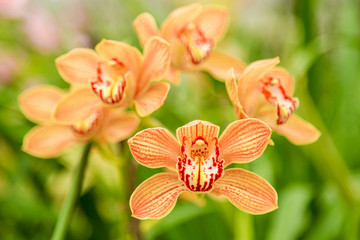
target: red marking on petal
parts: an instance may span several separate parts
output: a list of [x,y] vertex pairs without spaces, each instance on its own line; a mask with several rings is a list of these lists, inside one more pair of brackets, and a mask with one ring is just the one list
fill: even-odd
[[93,133],[94,133],[95,130],[99,123],[100,116],[100,112],[95,112],[95,113],[85,120],[71,126],[72,130],[77,134],[83,136],[87,136]]
[[264,84],[262,88],[262,92],[268,102],[277,107],[277,113],[278,117],[277,122],[278,125],[285,124],[294,111],[298,106],[299,102],[297,98],[293,98],[288,95],[285,90],[281,83],[280,79],[271,77],[270,77],[264,81]]
[[185,46],[187,51],[191,58],[193,64],[199,64],[208,58],[213,47],[214,43],[213,39],[207,38],[206,38],[204,34],[199,27],[200,26],[195,25],[192,23],[188,24],[187,23],[181,31],[180,31],[178,36]]

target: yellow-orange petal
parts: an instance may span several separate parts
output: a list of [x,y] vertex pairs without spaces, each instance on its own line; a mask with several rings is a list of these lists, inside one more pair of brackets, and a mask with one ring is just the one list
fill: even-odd
[[319,130],[318,130],[311,124],[298,116],[294,114],[289,119],[284,125],[278,125],[274,130],[281,135],[283,135],[291,142],[296,145],[304,145],[309,144],[314,142],[319,138],[321,134]]
[[219,127],[207,121],[195,120],[177,129],[176,133],[179,140],[180,141],[182,141],[184,136],[186,136],[191,142],[195,140],[198,136],[202,137],[208,142],[214,138],[214,137],[218,137],[219,129]]
[[139,39],[141,46],[145,46],[146,43],[151,37],[159,35],[158,30],[157,24],[156,24],[155,20],[151,14],[147,13],[141,13],[133,22],[133,27]]
[[88,84],[91,80],[96,78],[97,74],[97,67],[99,59],[94,51],[90,49],[79,48],[71,50],[69,53],[63,55],[56,59],[56,65],[60,74],[64,80],[72,84]]
[[219,40],[223,35],[227,27],[228,17],[229,14],[227,9],[218,6],[216,7],[212,7],[204,8],[201,12],[200,14],[194,21],[204,34],[206,38],[209,38],[214,40],[215,41]]
[[163,128],[153,128],[144,130],[138,133],[132,138],[128,140],[129,147],[135,159],[141,164],[147,167],[152,168],[167,167],[171,169],[176,169],[177,158],[181,156],[180,145],[171,133],[167,130]]
[[[276,66],[279,62],[279,58],[277,57],[272,59],[259,60],[252,63],[246,67],[243,73],[240,77],[238,83],[239,87],[238,88],[239,93],[238,91],[240,101],[244,107],[245,108],[247,108],[247,98],[253,94],[254,94],[254,90],[258,84],[261,79]],[[249,105],[251,105],[250,102]]]
[[79,88],[70,93],[59,101],[55,108],[53,115],[54,120],[62,124],[71,124],[80,122],[89,117],[101,107],[103,103],[95,94],[91,92],[89,88]]
[[271,129],[263,121],[255,119],[241,119],[229,124],[222,134],[219,139],[220,154],[219,159],[225,159],[225,166],[233,162],[240,163],[244,163],[249,162],[258,158],[262,154],[266,147],[269,142],[271,134]]
[[141,77],[138,83],[138,92],[140,92],[147,87],[149,83],[153,80],[157,80],[163,77],[167,72],[169,68],[170,64],[170,49],[169,45],[166,41],[159,37],[152,37],[146,44],[144,50],[144,59],[141,71]]
[[212,75],[217,79],[221,81],[225,81],[228,77],[229,69],[232,68],[234,69],[234,73],[235,77],[236,77],[240,76],[243,72],[246,66],[243,62],[225,54],[216,51],[212,51],[207,61],[200,65],[200,68],[208,72]]
[[125,65],[125,66],[130,73],[137,77],[140,73],[141,59],[142,59],[141,54],[138,49],[134,47],[123,42],[111,40],[107,40],[103,39],[100,43],[97,44],[95,48],[98,53],[104,58],[109,61],[115,59]]
[[248,213],[253,214],[263,214],[274,210],[278,208],[277,203],[277,194],[274,188],[264,179],[256,174],[243,169],[230,169],[225,171],[224,176],[214,183],[214,188],[212,193],[219,195],[223,195],[229,199],[231,203],[241,210]]
[[164,79],[171,83],[171,84],[178,85],[180,81],[180,73],[181,73],[180,71],[176,69],[171,66],[170,66],[168,71],[166,75],[165,74]]
[[133,193],[130,199],[130,207],[132,212],[132,216],[141,219],[155,218],[155,219],[164,217],[175,207],[176,201],[178,197],[181,192],[187,191],[187,189],[182,181],[179,180],[177,174],[164,173],[160,173],[153,176],[142,183],[137,188]]
[[23,143],[22,150],[26,152],[37,157],[46,158],[56,157],[60,155],[65,149],[73,145],[77,140],[76,136],[74,135],[72,130],[70,126],[54,125],[50,125],[48,126],[37,126],[32,129],[25,135]]
[[202,8],[200,4],[198,3],[194,3],[180,8],[178,8],[168,15],[168,16],[164,21],[160,29],[161,36],[166,40],[170,40],[169,41],[173,38],[177,38],[178,33],[186,24],[195,20],[197,16],[201,13]]
[[140,122],[140,120],[135,113],[126,113],[120,110],[121,109],[104,108],[102,112],[103,117],[100,128],[97,134],[97,138],[101,141],[108,143],[112,143],[120,141],[125,139],[131,136],[132,134],[137,128]]
[[41,86],[37,86],[27,90],[20,94],[18,98],[19,105],[22,111],[27,118],[35,122],[50,121],[52,113],[56,104],[64,94],[62,90],[53,86],[47,85],[43,85]]

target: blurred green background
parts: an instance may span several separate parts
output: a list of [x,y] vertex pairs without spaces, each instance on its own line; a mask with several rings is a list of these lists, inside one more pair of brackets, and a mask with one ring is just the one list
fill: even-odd
[[[306,146],[294,146],[283,137],[273,134],[274,146],[269,146],[262,157],[249,164],[235,166],[247,168],[268,180],[279,193],[279,209],[266,215],[251,216],[241,212],[228,202],[219,202],[208,197],[198,199],[198,204],[180,198],[174,210],[166,217],[160,220],[145,220],[140,222],[129,218],[127,197],[132,186],[127,180],[133,176],[137,185],[160,170],[146,168],[133,164],[137,172],[128,172],[123,163],[115,159],[107,159],[99,153],[91,156],[86,175],[84,189],[67,235],[67,239],[137,239],[126,229],[139,225],[144,239],[253,239],[280,240],[303,239],[317,240],[328,239],[360,239],[359,203],[360,162],[360,2],[356,0],[257,0],[199,1],[205,5],[218,4],[229,8],[231,17],[227,34],[217,48],[249,63],[256,60],[280,56],[280,66],[285,67],[296,79],[295,95],[301,101],[296,113],[312,123],[323,133],[316,143]],[[21,151],[22,138],[33,125],[20,112],[17,102],[17,95],[29,87],[40,84],[53,84],[65,89],[69,86],[58,75],[54,62],[57,57],[75,47],[92,47],[103,38],[124,41],[140,48],[138,41],[131,24],[138,14],[146,11],[152,14],[159,25],[174,8],[191,3],[190,1],[140,0],[127,1],[115,0],[64,1],[0,0],[0,239],[50,239],[59,211],[70,185],[74,168],[79,161],[83,145],[74,147],[57,159],[38,159]],[[204,73],[182,74],[182,80],[180,86],[173,86],[163,107],[152,115],[155,124],[164,126],[173,132],[179,127],[195,119],[207,120],[220,126],[222,130],[235,119],[234,109],[228,99],[224,84]],[[126,144],[119,149],[128,154]],[[113,145],[112,150],[119,151],[118,145]]]

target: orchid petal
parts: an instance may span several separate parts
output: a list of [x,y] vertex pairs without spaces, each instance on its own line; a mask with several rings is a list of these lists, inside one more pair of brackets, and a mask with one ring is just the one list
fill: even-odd
[[163,128],[153,128],[144,130],[138,133],[132,138],[128,140],[129,147],[135,159],[141,164],[147,167],[152,168],[167,167],[174,170],[176,169],[176,164],[179,156],[181,156],[180,148],[179,144],[172,134],[167,130]]
[[289,141],[296,145],[304,145],[309,144],[314,142],[320,137],[321,133],[311,124],[298,116],[294,114],[289,118],[289,120],[283,125],[279,125],[273,130],[276,130],[280,135],[284,135]]
[[148,13],[141,13],[133,22],[133,27],[139,39],[141,46],[145,46],[146,43],[151,37],[159,35],[157,25],[153,16]]
[[139,74],[141,62],[141,54],[138,49],[125,43],[118,41],[111,40],[107,40],[103,39],[100,43],[97,44],[95,48],[98,53],[104,58],[109,61],[116,59],[117,62],[123,63],[130,73],[137,77]]
[[56,157],[60,155],[65,149],[73,145],[77,140],[70,126],[54,125],[50,125],[48,126],[36,126],[25,135],[23,145],[23,150],[28,153],[35,156],[43,158],[47,158]]
[[174,207],[177,199],[180,193],[187,190],[183,182],[181,182],[175,174],[164,173],[160,173],[153,176],[142,183],[137,188],[133,193],[130,199],[130,205],[132,212],[132,216],[140,219],[155,218],[161,218],[167,215]]
[[59,89],[55,87],[46,85],[34,87],[25,91],[20,95],[18,99],[19,105],[25,116],[29,119],[35,122],[50,121],[52,113],[56,104],[60,99],[63,95],[63,92]]
[[208,72],[212,75],[217,79],[223,81],[227,79],[229,70],[230,68],[234,68],[234,71],[235,77],[240,76],[243,72],[245,68],[245,64],[239,60],[236,59],[229,56],[216,51],[212,51],[207,61],[200,65],[201,69],[203,69]]
[[219,139],[219,146],[221,150],[219,158],[225,160],[225,166],[233,162],[242,163],[246,163],[256,159],[262,154],[270,140],[271,130],[265,123],[260,120],[254,119],[242,119],[234,122],[227,126],[227,127],[222,134]]
[[206,38],[210,38],[216,41],[221,38],[225,31],[227,27],[228,17],[229,14],[227,9],[223,8],[216,6],[218,7],[214,7],[204,8],[201,13],[195,20],[194,22],[198,25],[204,34]]
[[171,83],[171,84],[178,85],[180,81],[180,73],[182,73],[178,70],[170,66],[168,72],[165,76],[164,79]]
[[238,93],[237,85],[237,81],[234,72],[234,68],[231,68],[228,74],[228,76],[225,83],[228,94],[231,101],[235,107],[236,115],[239,119],[249,118],[248,117],[246,113],[245,113],[241,104],[239,100]]
[[280,67],[276,67],[270,71],[270,72],[266,75],[273,78],[276,78],[280,80],[282,86],[288,95],[289,93],[290,97],[293,93],[294,89],[294,78],[284,69]]
[[213,194],[223,195],[229,199],[231,203],[241,210],[248,213],[253,214],[263,214],[274,210],[278,208],[277,203],[277,194],[273,187],[264,179],[256,174],[243,169],[230,169],[225,171],[224,176],[217,181],[214,185]]
[[169,15],[164,21],[160,29],[161,35],[166,40],[171,40],[172,38],[176,38],[179,30],[183,28],[186,24],[187,23],[194,21],[196,18],[200,13],[202,9],[201,5],[198,3],[193,3],[193,4],[182,7],[175,10],[171,13]]
[[214,137],[218,137],[219,129],[219,127],[209,122],[199,120],[195,120],[177,129],[176,133],[179,140],[180,141],[182,141],[184,136],[188,137],[191,142],[195,140],[197,137],[201,137],[205,139],[206,142],[210,142]]
[[169,68],[170,64],[170,51],[169,44],[160,37],[152,37],[146,44],[144,50],[144,60],[142,68],[142,74],[138,84],[138,92],[141,92],[142,89],[146,88],[149,83],[153,80],[157,80],[163,77],[167,72]]
[[99,131],[97,138],[100,138],[100,141],[104,141],[106,143],[112,143],[120,141],[125,139],[131,136],[133,132],[137,129],[140,121],[136,114],[132,113],[125,113],[117,109],[103,108],[103,114],[104,118],[102,120],[101,124],[101,128]]
[[55,108],[53,117],[55,121],[57,121],[63,124],[71,124],[79,122],[89,117],[101,107],[103,103],[95,94],[91,92],[89,88],[81,88],[75,90],[60,100]]
[[75,49],[64,55],[63,55],[56,59],[56,65],[60,74],[63,78],[63,79],[71,84],[86,84],[93,79],[95,79],[97,75],[97,67],[99,59],[94,51],[90,49],[79,48]]
[[161,107],[163,105],[166,98],[170,89],[170,85],[166,83],[156,83],[152,85],[151,85],[149,89],[139,97],[135,100],[135,104],[136,110],[141,117],[146,116],[150,114]]

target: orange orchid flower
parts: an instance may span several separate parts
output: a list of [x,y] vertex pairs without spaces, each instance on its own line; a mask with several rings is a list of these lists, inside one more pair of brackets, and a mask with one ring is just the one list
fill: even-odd
[[179,8],[172,12],[164,21],[159,30],[152,15],[148,13],[144,13],[138,16],[133,22],[133,26],[140,40],[141,45],[145,46],[148,40],[154,36],[159,36],[170,43],[171,53],[171,64],[167,78],[171,83],[178,84],[180,71],[189,71],[204,70],[209,72],[215,77],[222,80],[230,67],[233,66],[237,73],[241,73],[245,66],[243,63],[217,51],[213,50],[217,41],[223,36],[227,27],[228,15],[228,10],[219,6],[203,8],[198,2],[190,5]]
[[251,63],[244,71],[240,77],[236,78],[237,75],[232,71],[229,78],[226,82],[227,91],[232,102],[235,106],[237,115],[240,119],[249,117],[261,119],[265,122],[275,131],[281,135],[283,135],[292,143],[298,145],[308,144],[317,140],[321,133],[312,125],[293,113],[295,109],[299,106],[299,99],[292,97],[294,89],[294,79],[287,71],[279,67],[275,67],[279,62],[279,57],[271,59],[261,60]]
[[34,122],[40,124],[29,131],[25,136],[23,142],[23,150],[28,153],[35,156],[45,158],[55,157],[59,155],[66,149],[78,142],[85,142],[94,139],[102,143],[116,142],[127,138],[137,129],[139,122],[138,117],[133,113],[124,113],[121,109],[105,108],[100,109],[89,117],[79,122],[68,125],[58,124],[52,120],[53,111],[56,105],[65,95],[63,91],[54,86],[38,86],[27,90],[20,95],[18,100],[21,109],[26,117]]
[[230,163],[247,163],[257,158],[262,154],[270,140],[271,130],[265,123],[256,119],[243,119],[231,123],[218,139],[219,127],[208,122],[197,120],[177,129],[177,141],[169,131],[163,128],[154,128],[141,131],[127,141],[134,157],[140,164],[152,168],[166,167],[176,172],[157,174],[143,182],[133,193],[130,200],[130,206],[134,217],[141,219],[152,218],[162,218],[174,208],[178,195],[183,192],[206,193],[225,196],[237,207],[246,212],[254,214],[264,214],[277,208],[277,193],[269,183],[258,175],[242,169],[232,169],[224,170]]
[[107,40],[103,40],[95,47],[96,51],[89,49],[75,49],[57,59],[56,64],[60,75],[76,89],[66,97],[59,101],[55,110],[54,116],[57,121],[70,124],[89,117],[104,105],[109,106],[125,107],[134,102],[136,110],[140,116],[146,116],[159,108],[163,103],[168,93],[170,87],[168,83],[158,82],[153,82],[162,78],[167,72],[170,62],[169,45],[162,39],[158,37],[154,37],[149,40],[144,49],[144,56],[135,48],[122,42]]

